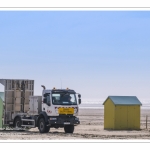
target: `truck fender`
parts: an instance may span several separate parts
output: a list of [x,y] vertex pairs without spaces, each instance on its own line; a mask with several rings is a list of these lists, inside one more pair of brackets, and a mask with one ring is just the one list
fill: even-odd
[[37,123],[36,123],[38,127],[38,123],[40,119],[40,118],[44,118],[46,123],[48,123],[48,117],[46,113],[47,112],[40,112],[37,120]]
[[15,124],[15,120],[18,118],[22,119],[21,118],[21,116],[20,115],[16,115],[14,119],[13,120],[13,127]]

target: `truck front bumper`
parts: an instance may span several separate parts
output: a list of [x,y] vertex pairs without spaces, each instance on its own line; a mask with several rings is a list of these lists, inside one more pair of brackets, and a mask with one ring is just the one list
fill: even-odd
[[54,126],[57,125],[61,126],[68,125],[75,125],[80,124],[80,122],[78,118],[74,116],[58,116],[56,117],[50,117],[48,120],[50,126]]

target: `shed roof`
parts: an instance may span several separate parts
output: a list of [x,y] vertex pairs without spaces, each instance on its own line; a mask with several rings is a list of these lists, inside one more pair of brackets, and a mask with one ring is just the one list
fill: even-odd
[[104,105],[106,101],[110,98],[114,104],[115,105],[142,105],[142,104],[138,99],[136,96],[108,96],[108,98],[104,101],[103,105]]

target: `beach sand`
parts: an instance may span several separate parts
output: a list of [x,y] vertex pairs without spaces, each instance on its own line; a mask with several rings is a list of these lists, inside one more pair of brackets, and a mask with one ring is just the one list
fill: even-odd
[[146,127],[146,116],[147,114],[150,118],[150,109],[141,109],[141,130],[104,130],[104,110],[102,109],[85,109],[81,108],[79,113],[80,125],[76,126],[73,134],[66,134],[64,133],[64,129],[62,128],[54,129],[56,128],[51,128],[49,133],[40,134],[37,128],[33,128],[27,131],[8,131],[10,130],[4,131],[0,131],[0,140],[69,140],[67,139],[74,140],[89,140],[87,139],[94,140],[109,140],[115,139],[113,140],[124,139],[129,140],[140,139],[138,140],[150,139],[150,121],[148,121],[147,130]]

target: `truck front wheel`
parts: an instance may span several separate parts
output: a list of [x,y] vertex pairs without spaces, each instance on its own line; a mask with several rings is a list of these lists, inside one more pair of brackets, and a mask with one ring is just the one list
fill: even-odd
[[45,122],[44,118],[41,118],[39,121],[38,127],[41,134],[42,133],[48,133],[50,129],[50,127],[47,127]]
[[48,127],[47,125],[46,128],[45,133],[48,133],[50,129],[49,125]]
[[64,126],[65,133],[73,133],[74,131],[74,125],[68,125]]

